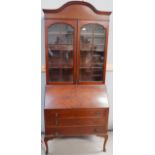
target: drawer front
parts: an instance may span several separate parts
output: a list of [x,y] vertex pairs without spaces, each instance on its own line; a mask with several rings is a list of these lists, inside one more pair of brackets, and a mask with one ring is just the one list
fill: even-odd
[[88,126],[86,125],[92,126],[90,125],[95,126],[100,126],[105,125],[106,122],[104,117],[102,118],[76,118],[72,119],[72,118],[65,119],[59,118],[61,119],[57,118],[54,119],[50,118],[50,119],[48,118],[46,122],[46,127],[59,126]]
[[46,135],[61,136],[67,136],[86,135],[102,134],[107,132],[106,128],[103,126],[87,126],[85,127],[60,127],[50,128],[46,128],[45,133]]
[[45,110],[45,117],[48,118],[52,119],[57,118],[70,118],[85,117],[95,117],[100,118],[105,117],[106,113],[107,115],[108,108],[103,108],[105,109],[72,109],[66,110],[68,109],[60,110]]

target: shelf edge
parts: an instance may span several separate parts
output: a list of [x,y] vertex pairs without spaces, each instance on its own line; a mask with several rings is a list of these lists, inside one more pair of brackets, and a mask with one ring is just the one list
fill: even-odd
[[[106,71],[109,72],[113,72],[113,65],[111,64],[107,64],[107,66]],[[45,65],[43,63],[41,66],[41,72],[44,73],[45,73],[46,69],[45,70]]]

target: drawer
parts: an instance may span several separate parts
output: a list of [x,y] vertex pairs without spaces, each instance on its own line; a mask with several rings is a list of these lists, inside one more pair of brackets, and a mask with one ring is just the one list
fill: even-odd
[[59,127],[47,128],[45,129],[45,133],[46,135],[61,136],[75,136],[78,135],[76,136],[80,135],[78,136],[83,135],[89,135],[98,134],[102,134],[107,132],[106,128],[103,126],[86,126],[84,127]]
[[47,118],[51,119],[58,118],[74,118],[81,117],[79,118],[84,117],[95,117],[99,118],[104,117],[107,115],[108,115],[108,108],[103,108],[105,109],[69,109],[57,110],[53,110],[51,109],[45,110],[45,119]]
[[86,125],[92,126],[90,125],[95,126],[100,126],[105,125],[106,121],[104,117],[102,118],[97,118],[93,117],[95,118],[73,118],[75,119],[70,118],[66,119],[61,118],[57,118],[51,119],[53,118],[47,118],[46,121],[46,127],[59,126],[88,126]]

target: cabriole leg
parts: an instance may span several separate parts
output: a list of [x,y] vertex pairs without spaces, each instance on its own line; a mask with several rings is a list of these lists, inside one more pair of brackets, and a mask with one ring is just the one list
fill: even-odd
[[106,152],[106,144],[108,139],[108,135],[103,135],[103,136],[105,140],[104,141],[103,148],[103,152]]
[[48,138],[45,137],[44,140],[46,148],[46,152],[44,153],[48,154]]

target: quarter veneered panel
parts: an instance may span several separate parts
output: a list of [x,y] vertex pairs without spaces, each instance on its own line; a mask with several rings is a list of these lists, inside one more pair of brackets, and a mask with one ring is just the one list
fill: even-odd
[[85,109],[89,109],[96,108],[94,109],[102,108],[102,109],[110,107],[108,105],[108,101],[107,94],[105,86],[87,85],[88,86],[82,85],[57,85],[55,86],[48,86],[46,87],[45,100],[45,109],[79,109],[83,108]]

